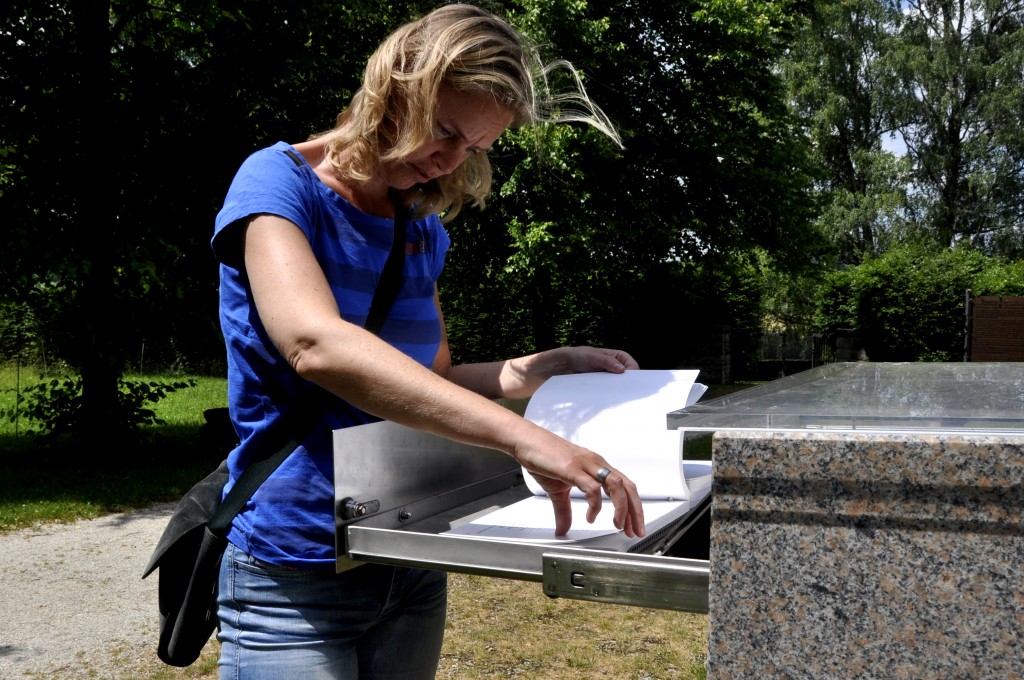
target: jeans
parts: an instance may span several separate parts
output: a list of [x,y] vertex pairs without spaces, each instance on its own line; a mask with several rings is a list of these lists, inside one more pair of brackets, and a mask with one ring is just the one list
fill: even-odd
[[221,565],[218,600],[221,680],[331,679],[336,680],[433,680],[440,656],[446,612],[446,574],[442,572],[369,564],[341,573],[283,568],[261,562],[229,543]]

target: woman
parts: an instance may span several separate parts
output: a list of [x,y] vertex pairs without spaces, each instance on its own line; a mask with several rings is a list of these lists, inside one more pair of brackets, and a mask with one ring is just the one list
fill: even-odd
[[[370,565],[335,574],[331,430],[367,422],[368,414],[459,441],[507,452],[532,473],[550,494],[559,535],[570,527],[569,489],[576,486],[588,496],[590,522],[602,508],[602,489],[612,499],[615,525],[631,537],[644,535],[642,508],[635,485],[596,454],[567,442],[493,402],[494,397],[527,398],[551,375],[587,371],[621,372],[638,366],[626,352],[590,347],[562,348],[502,362],[452,366],[436,284],[449,243],[439,213],[451,220],[467,200],[481,206],[491,184],[486,151],[508,127],[532,124],[544,116],[534,86],[535,56],[505,21],[469,5],[449,5],[399,29],[382,44],[368,62],[363,85],[332,131],[294,146],[282,142],[254,154],[240,167],[218,216],[212,244],[221,265],[221,323],[229,354],[229,410],[241,443],[230,455],[231,485],[251,459],[258,435],[287,413],[314,384],[339,398],[323,421],[260,488],[232,526],[218,586],[222,678],[433,678],[439,657],[445,617],[445,575],[438,572]],[[378,337],[362,327],[394,233],[394,220],[409,209],[402,286]],[[592,106],[587,114],[593,123],[614,134]]]

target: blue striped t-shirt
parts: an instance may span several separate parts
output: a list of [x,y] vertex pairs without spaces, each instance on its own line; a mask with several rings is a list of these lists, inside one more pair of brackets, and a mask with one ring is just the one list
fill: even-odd
[[[393,220],[366,215],[320,181],[313,170],[291,146],[283,142],[254,153],[240,166],[217,216],[212,246],[220,265],[220,320],[227,350],[229,413],[242,443],[227,457],[231,474],[226,492],[251,459],[254,436],[267,429],[312,386],[298,377],[270,341],[254,307],[241,263],[240,228],[248,217],[262,212],[282,216],[297,225],[306,235],[330,285],[344,319],[363,326],[374,291],[392,244]],[[333,569],[335,564],[332,430],[355,424],[345,408],[338,407],[266,481],[234,521],[228,540],[258,559],[285,566]],[[451,241],[437,215],[408,222],[402,286],[379,336],[428,368],[432,366],[441,339],[433,292]]]

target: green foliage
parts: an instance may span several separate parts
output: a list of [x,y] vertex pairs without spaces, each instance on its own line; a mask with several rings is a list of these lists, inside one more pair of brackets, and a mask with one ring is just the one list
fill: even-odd
[[[167,364],[185,355],[198,366],[223,356],[216,320],[216,267],[209,248],[214,216],[234,170],[249,152],[279,139],[298,141],[329,126],[358,81],[366,57],[386,31],[407,14],[411,3],[344,2],[242,3],[207,0],[143,3],[121,0],[104,3],[13,1],[0,8],[0,106],[2,162],[0,204],[7,227],[0,233],[2,296],[48,309],[37,340],[78,370],[94,362],[123,367],[126,357],[145,344],[151,357]],[[49,294],[30,300],[41,284]],[[81,370],[88,383],[93,373]]]
[[[563,344],[603,344],[629,350],[648,368],[672,367],[708,356],[705,346],[713,339],[720,358],[723,328],[733,329],[734,349],[750,343],[735,341],[738,333],[757,335],[760,286],[747,283],[751,251],[771,252],[775,266],[789,271],[814,266],[826,245],[812,224],[805,146],[784,103],[780,80],[771,65],[781,50],[796,8],[788,3],[687,1],[643,3],[520,0],[508,5],[513,22],[531,33],[549,58],[564,57],[581,69],[588,92],[616,123],[626,143],[623,150],[584,125],[550,125],[534,131],[513,131],[499,140],[492,155],[497,192],[484,213],[466,212],[448,227],[454,241],[441,284],[453,353],[457,361],[488,360]],[[686,334],[671,333],[665,325],[666,314],[689,319]]]
[[1024,260],[1019,260],[1012,262],[1005,262],[997,260],[991,260],[989,265],[975,279],[972,292],[974,296],[1024,296]]
[[99,3],[10,1],[0,6],[0,201],[6,227],[0,231],[0,299],[30,308],[33,314],[18,316],[17,341],[3,346],[30,360],[60,360],[81,376],[86,406],[105,421],[131,414],[120,407],[117,377],[138,357],[138,366],[223,371],[223,348],[217,322],[217,271],[209,246],[214,217],[234,171],[247,154],[280,138],[296,142],[330,126],[357,82],[368,54],[384,35],[418,3],[336,2],[243,3],[208,0],[142,3],[126,0]]
[[914,162],[913,198],[918,216],[939,243],[947,247],[965,238],[991,253],[1008,232],[1017,233],[1024,200],[1024,176],[1020,171],[1024,155],[1020,126],[1024,86],[1021,75],[1024,64],[1024,17],[1016,0],[967,0],[958,4],[933,0],[908,1],[899,30],[884,58],[893,75],[895,105],[893,110]]
[[1009,266],[966,247],[949,250],[909,242],[892,248],[880,257],[866,260],[863,264],[831,274],[821,289],[817,321],[823,332],[829,333],[842,328],[854,329],[859,336],[869,359],[875,361],[956,361],[963,356],[966,294],[969,289],[975,294],[993,294],[996,287],[1003,291],[1024,290],[1024,271],[1019,264]]
[[[41,436],[41,443],[48,445],[57,445],[83,430],[78,421],[86,414],[83,408],[82,379],[77,377],[63,377],[41,382],[22,388],[13,407],[0,410],[0,418],[13,422],[23,419],[38,425],[38,430],[29,429],[26,434]],[[138,381],[118,379],[118,411],[108,425],[109,431],[137,431],[142,426],[164,424],[153,407],[172,392],[196,386],[196,379],[168,382]]]
[[824,329],[851,328],[860,333],[872,360],[955,360],[963,355],[964,297],[966,288],[1012,290],[1021,275],[969,252],[966,247],[1012,259],[1024,252],[1020,223],[1024,194],[1020,116],[1024,111],[1024,82],[1019,78],[1024,57],[1024,23],[1017,3],[1006,1],[950,3],[932,1],[814,0],[786,58],[781,62],[790,98],[807,125],[819,169],[815,184],[822,207],[816,219],[833,242],[838,267],[820,292],[817,316]]
[[903,206],[901,188],[907,170],[880,146],[882,137],[888,130],[884,107],[878,106],[880,70],[876,57],[885,48],[889,27],[899,18],[899,3],[874,0],[854,0],[842,3],[826,0],[808,2],[808,9],[790,49],[781,62],[789,97],[807,125],[807,132],[815,147],[814,160],[819,169],[816,182],[823,208],[817,221],[837,245],[840,262],[854,262],[878,252],[878,235],[901,217],[896,209]]
[[782,66],[792,101],[808,125],[820,171],[816,181],[825,209],[820,222],[836,241],[841,264],[855,263],[907,238],[929,238],[944,248],[966,240],[984,252],[1017,258],[1024,250],[1019,224],[1024,204],[1024,135],[1019,124],[1024,110],[1024,16],[1014,0],[968,0],[964,2],[869,0],[815,0]]
[[0,357],[18,358],[25,363],[32,363],[38,356],[38,336],[33,332],[35,320],[35,314],[29,304],[0,300]]

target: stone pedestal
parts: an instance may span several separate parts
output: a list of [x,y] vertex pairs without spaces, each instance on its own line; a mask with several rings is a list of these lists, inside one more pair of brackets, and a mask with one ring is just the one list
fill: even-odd
[[927,678],[1024,678],[1024,435],[832,433],[825,431],[719,431],[713,436],[714,482],[710,555],[709,622],[709,679],[718,680],[749,678]]

